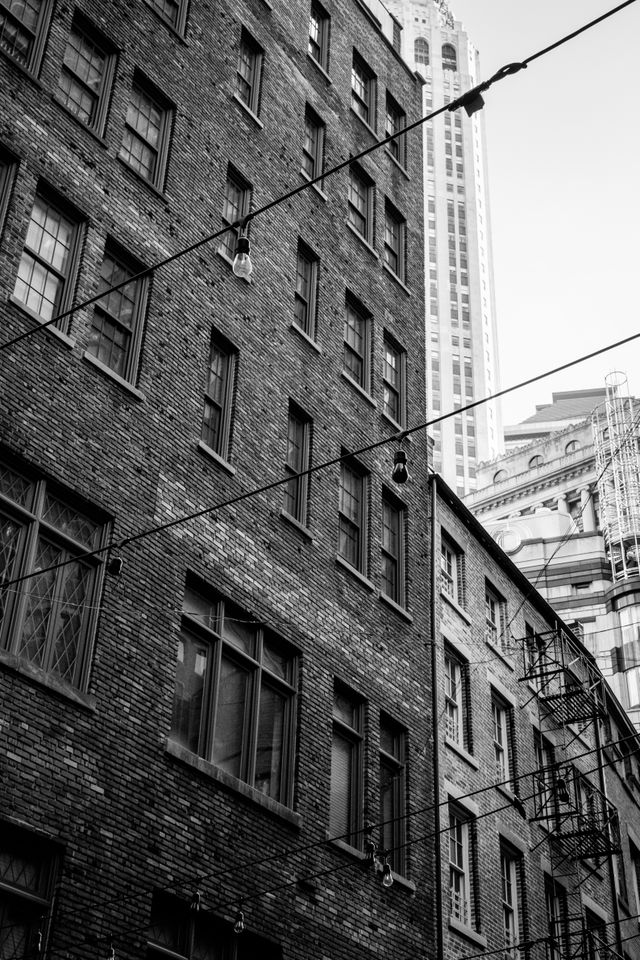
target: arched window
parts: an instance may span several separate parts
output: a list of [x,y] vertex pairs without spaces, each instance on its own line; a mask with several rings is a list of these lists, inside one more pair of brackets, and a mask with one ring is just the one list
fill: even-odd
[[542,466],[544,462],[543,458],[540,454],[536,454],[530,459],[528,464],[529,468],[534,468]]
[[493,482],[496,483],[503,481],[507,478],[507,470],[501,469],[494,474],[493,478]]
[[454,46],[450,44],[444,44],[442,47],[442,65],[444,70],[457,70],[457,55]]
[[429,65],[429,46],[427,40],[422,37],[416,37],[414,44],[414,56],[416,64]]
[[565,447],[565,454],[569,454],[579,449],[579,444],[578,440],[574,439],[568,442]]

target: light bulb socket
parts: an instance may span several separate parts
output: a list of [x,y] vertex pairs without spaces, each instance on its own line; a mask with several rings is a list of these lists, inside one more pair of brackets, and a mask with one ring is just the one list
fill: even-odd
[[107,573],[111,576],[115,577],[120,576],[123,568],[123,559],[120,557],[114,557],[109,560],[107,567]]
[[403,484],[408,480],[407,459],[406,453],[402,450],[397,450],[394,454],[394,464],[392,474],[393,481],[399,484]]
[[251,250],[249,238],[246,235],[242,234],[238,238],[236,248],[236,256],[242,254],[249,255]]

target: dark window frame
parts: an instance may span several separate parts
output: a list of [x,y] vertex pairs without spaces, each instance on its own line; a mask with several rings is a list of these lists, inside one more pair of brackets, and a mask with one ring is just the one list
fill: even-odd
[[[364,757],[365,747],[364,733],[365,707],[364,701],[352,690],[337,681],[334,685],[332,720],[332,752],[329,827],[331,838],[339,840],[357,849],[361,849],[363,842]],[[337,823],[338,812],[335,807],[336,785],[336,744],[338,740],[349,745],[348,776],[346,806],[346,822]],[[351,704],[352,712],[351,724],[340,716],[337,706],[339,698]]]
[[[69,32],[58,77],[58,85],[54,94],[59,103],[82,124],[99,136],[104,135],[116,66],[117,50],[114,44],[85,16],[76,10]],[[97,90],[92,90],[91,85],[67,64],[67,53],[74,32],[97,48],[104,57],[104,66]],[[78,111],[71,106],[61,86],[62,78],[65,74],[69,75],[76,84],[88,92],[88,95],[94,99],[95,109],[93,116],[88,120],[79,115]]]
[[[316,335],[319,267],[319,258],[303,240],[299,238],[297,247],[296,264],[296,288],[294,296],[294,318],[293,323],[311,339],[315,341]],[[300,265],[304,265],[302,270]]]
[[351,80],[351,107],[354,113],[371,129],[375,132],[377,117],[377,77],[375,73],[358,51],[354,47],[352,57]]
[[[42,0],[34,28],[29,30],[8,8],[2,6],[0,13],[4,18],[0,23],[0,49],[9,59],[37,77],[41,65],[48,34],[48,30],[53,7],[53,0]],[[13,53],[3,43],[4,29],[7,23],[11,24],[19,30],[30,35],[29,46],[28,50],[24,56],[19,57],[15,55],[15,46]]]
[[[287,433],[287,453],[285,463],[285,473],[289,478],[284,491],[284,512],[303,525],[307,527],[310,486],[310,475],[304,472],[310,468],[312,442],[313,420],[302,408],[290,400],[288,410]],[[298,445],[299,453],[297,460],[292,454],[292,426],[294,422],[299,426],[301,433],[301,441]]]
[[349,168],[349,176],[347,198],[348,202],[347,221],[352,228],[369,246],[374,247],[375,226],[374,222],[375,210],[375,183],[358,164],[351,164]]
[[361,389],[367,394],[371,394],[371,361],[372,325],[373,321],[371,315],[362,304],[349,294],[345,299],[344,329],[343,340],[343,373]]
[[[140,71],[136,68],[131,84],[124,122],[124,132],[118,155],[119,159],[142,180],[158,190],[163,190],[167,175],[170,141],[175,111],[175,107],[162,92]],[[134,99],[136,94],[159,113],[157,145],[137,130],[130,118],[137,109]],[[147,148],[154,159],[152,170],[146,173],[141,162],[132,162],[133,150],[128,148],[138,142]],[[129,137],[128,147],[124,146]]]
[[[383,414],[395,424],[401,427],[406,425],[407,398],[406,394],[407,374],[407,352],[399,343],[392,334],[384,329],[383,334],[383,354],[382,373],[383,395]],[[392,355],[394,363],[389,362],[388,355]],[[392,414],[397,410],[398,416]]]
[[[259,118],[264,62],[264,49],[247,29],[242,26],[238,50],[238,57],[236,73],[236,94],[241,103],[255,116]],[[246,66],[246,73],[241,70],[243,62]]]
[[[313,108],[307,103],[305,110],[304,130],[302,150],[302,173],[311,180],[322,176],[324,165],[324,147],[326,126],[324,122]],[[322,189],[323,181],[319,180],[317,185]]]
[[[340,469],[338,520],[338,556],[353,569],[366,576],[368,569],[368,551],[369,543],[368,530],[369,508],[369,472],[355,460],[349,459],[341,462]],[[345,508],[346,499],[356,500],[356,509],[351,511]],[[354,545],[353,552],[340,544],[343,540],[346,545],[351,541]],[[345,486],[348,479],[349,487]]]
[[[239,351],[228,339],[212,328],[209,351],[208,368],[204,393],[204,401],[201,425],[201,442],[227,463],[230,458],[233,418]],[[217,380],[222,380],[220,395],[211,390],[213,369],[214,353],[222,358],[223,374],[216,373]],[[217,426],[214,432],[208,425],[208,421],[205,417],[208,407],[218,410]],[[210,443],[213,437],[215,443]]]
[[379,756],[380,778],[380,802],[379,806],[380,822],[380,839],[383,849],[388,852],[388,861],[393,871],[401,876],[407,876],[407,822],[406,809],[408,790],[407,742],[408,734],[407,729],[382,712],[380,718],[380,743]]
[[[311,0],[310,11],[308,42],[308,54],[327,74],[329,67],[329,49],[330,17],[322,5],[315,0]],[[314,25],[314,20],[317,25],[317,37]]]
[[[393,492],[383,486],[381,502],[381,590],[383,594],[401,607],[406,608],[407,604],[407,526],[408,510],[405,504],[398,499]],[[388,526],[385,516],[385,511],[392,513],[397,529],[395,534],[396,540],[395,553],[390,543],[389,538],[385,538],[385,531]],[[389,577],[386,572],[389,567],[393,572],[393,577]],[[388,588],[392,580],[390,591]]]
[[[251,208],[253,186],[232,164],[228,164],[224,190],[221,219],[223,223],[228,226],[247,216]],[[221,236],[218,252],[227,262],[233,262],[236,253],[237,241],[240,235],[239,227],[234,227]],[[235,216],[230,216],[236,205],[232,206],[230,202],[230,188],[236,191],[239,197],[239,202]],[[243,232],[248,236],[250,231],[250,223]]]
[[406,278],[406,230],[407,224],[406,219],[389,199],[385,198],[384,260],[386,267],[404,284]]
[[[385,136],[388,137],[405,129],[406,125],[406,113],[387,89],[386,94],[385,127]],[[406,134],[400,134],[386,144],[387,149],[396,162],[405,169],[407,164],[407,139]]]

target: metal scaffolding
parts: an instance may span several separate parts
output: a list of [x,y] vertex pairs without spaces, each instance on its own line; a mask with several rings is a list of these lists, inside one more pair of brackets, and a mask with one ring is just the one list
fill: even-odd
[[638,447],[640,410],[634,410],[634,400],[629,395],[626,376],[618,371],[606,376],[606,400],[591,414],[600,507],[600,519],[614,582],[640,574],[640,459]]

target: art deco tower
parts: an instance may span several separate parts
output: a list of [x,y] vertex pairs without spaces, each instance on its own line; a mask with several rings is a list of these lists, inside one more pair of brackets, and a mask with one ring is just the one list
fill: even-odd
[[[483,111],[469,118],[463,110],[444,114],[424,124],[425,237],[428,415],[434,418],[499,390],[499,378]],[[402,25],[402,53],[426,79],[423,91],[425,114],[481,82],[477,52],[443,0],[388,0],[387,6]],[[500,448],[502,432],[500,410],[496,402],[433,425],[435,468],[460,495],[475,489],[476,463],[496,455]]]

